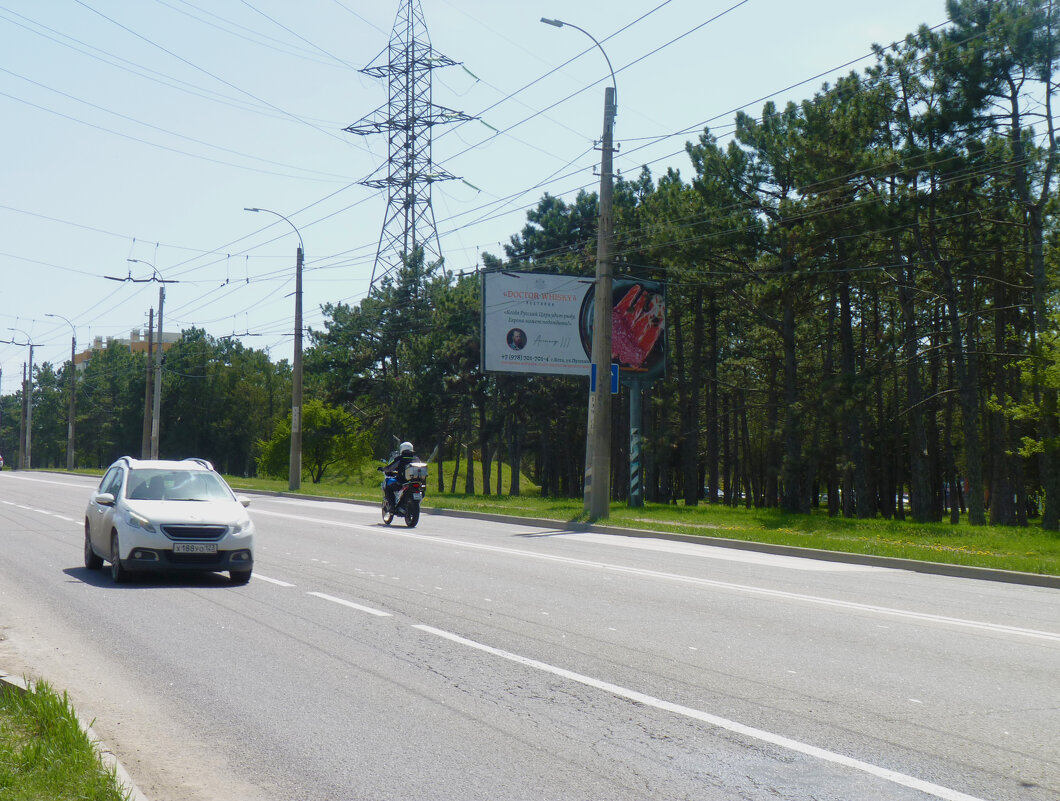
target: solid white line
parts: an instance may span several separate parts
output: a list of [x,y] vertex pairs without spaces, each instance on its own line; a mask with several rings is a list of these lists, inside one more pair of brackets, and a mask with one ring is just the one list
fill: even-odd
[[258,510],[254,513],[361,530],[380,535],[406,538],[432,543],[500,553],[642,577],[660,579],[723,589],[744,593],[914,620],[920,622],[948,625],[1010,635],[1060,642],[1060,633],[1017,627],[906,610],[757,587],[620,565],[480,543],[473,543],[432,535],[417,534],[404,530],[332,520]]
[[693,719],[760,741],[815,758],[864,772],[892,783],[908,787],[948,801],[984,801],[976,797],[879,766],[720,717],[712,714],[666,701],[626,688],[473,641],[452,633],[426,625],[413,625],[414,628],[510,661],[603,691],[647,706]]
[[260,580],[274,584],[278,586],[290,588],[296,585],[287,582],[265,576],[257,572],[252,573],[252,578]]
[[[97,484],[97,480],[93,479],[89,484],[83,484],[44,479],[30,476],[5,475],[6,471],[0,471],[0,475],[5,479],[60,486],[74,490],[83,491],[89,491]],[[90,479],[93,477],[85,477]]]
[[346,600],[322,593],[316,592],[309,592],[306,594],[316,597],[379,617],[390,617],[390,613],[382,611],[365,606]]

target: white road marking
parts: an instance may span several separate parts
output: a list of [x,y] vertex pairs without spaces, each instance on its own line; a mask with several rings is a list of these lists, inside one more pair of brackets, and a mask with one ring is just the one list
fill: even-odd
[[879,766],[720,717],[706,712],[670,702],[613,684],[486,645],[437,628],[425,625],[414,625],[413,628],[489,654],[651,707],[700,721],[731,732],[824,761],[855,769],[898,785],[905,786],[947,801],[984,801],[976,797]]
[[89,490],[98,484],[98,479],[90,476],[85,478],[93,479],[89,485],[45,479],[31,476],[13,475],[5,475],[6,471],[0,471],[0,475],[5,480],[12,480],[54,485],[82,492]]
[[65,522],[71,523],[79,527],[81,526],[81,522],[52,511],[28,506],[8,501],[0,501],[3,505],[11,506],[22,510],[56,518]]
[[257,572],[253,572],[252,578],[264,581],[278,586],[290,588],[296,586],[296,585],[283,581],[265,576]]
[[870,565],[861,565],[802,558],[723,547],[707,547],[691,542],[661,540],[650,537],[616,537],[612,535],[589,532],[563,532],[564,541],[581,541],[619,547],[675,554],[700,558],[773,566],[810,572],[876,572],[888,569]]
[[[405,530],[317,518],[311,518],[313,523],[359,530],[383,536],[400,537],[430,543],[493,552],[517,557],[530,558],[628,575],[666,580],[733,591],[753,595],[794,601],[906,619],[927,623],[956,626],[1000,634],[1060,642],[1060,633],[1004,625],[834,599],[798,593],[776,590],[634,567],[481,543],[466,542],[433,535],[418,534]],[[256,514],[307,521],[306,517],[274,512],[264,512],[259,510]]]
[[391,617],[390,613],[382,611],[365,606],[343,599],[322,593],[316,592],[309,592],[306,594],[316,597],[379,617]]

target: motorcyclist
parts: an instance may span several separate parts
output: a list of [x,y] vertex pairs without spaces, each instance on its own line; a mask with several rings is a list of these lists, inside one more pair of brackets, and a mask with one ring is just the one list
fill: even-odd
[[389,464],[378,468],[388,477],[386,481],[385,490],[388,503],[391,509],[396,509],[395,491],[400,485],[408,481],[406,470],[409,464],[418,460],[411,442],[405,441],[399,445],[398,454]]

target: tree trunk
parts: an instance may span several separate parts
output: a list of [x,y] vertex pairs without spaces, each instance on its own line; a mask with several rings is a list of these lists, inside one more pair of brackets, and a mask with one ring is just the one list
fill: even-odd
[[718,322],[718,310],[716,294],[711,290],[708,301],[709,331],[707,362],[708,373],[706,397],[707,467],[708,503],[717,503],[719,484],[718,462],[719,458],[718,447],[718,400],[719,396],[718,377],[719,351]]
[[[864,413],[861,394],[858,390],[858,382],[852,325],[852,315],[849,283],[843,279],[839,284],[840,319],[839,324],[840,358],[843,392],[843,406],[846,410],[843,416],[843,429],[845,461],[844,494],[844,516],[864,519],[873,516],[875,511],[869,497],[866,460],[862,437]],[[840,245],[840,264],[846,264],[845,248]]]
[[928,469],[927,434],[925,426],[918,358],[918,332],[913,300],[915,289],[914,268],[907,264],[902,271],[902,280],[898,287],[904,330],[903,356],[906,366],[906,389],[910,475],[909,480],[910,511],[913,520],[919,523],[932,522],[930,475]]

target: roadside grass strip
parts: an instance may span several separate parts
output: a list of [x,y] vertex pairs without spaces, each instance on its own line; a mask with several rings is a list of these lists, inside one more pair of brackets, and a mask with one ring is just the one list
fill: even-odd
[[39,681],[24,690],[6,683],[0,683],[0,797],[7,801],[52,801],[56,799],[77,799],[81,801],[128,801],[132,795],[121,786],[115,767],[106,767],[95,745],[81,727],[65,693],[60,697],[45,681]]

